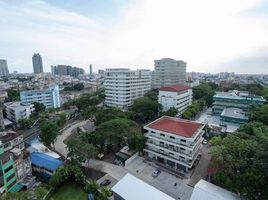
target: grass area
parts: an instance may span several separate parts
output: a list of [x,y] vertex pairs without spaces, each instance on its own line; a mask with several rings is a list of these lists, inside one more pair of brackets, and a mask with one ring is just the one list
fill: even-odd
[[82,188],[78,185],[74,183],[69,182],[64,184],[63,184],[59,189],[55,191],[55,193],[51,196],[50,200],[85,200],[87,199],[87,195]]

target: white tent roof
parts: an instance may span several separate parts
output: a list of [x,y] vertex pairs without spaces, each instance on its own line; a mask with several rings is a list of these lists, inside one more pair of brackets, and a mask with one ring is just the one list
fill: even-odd
[[195,186],[190,200],[231,200],[236,200],[240,199],[239,196],[227,190],[213,184],[201,179]]
[[112,189],[112,191],[121,196],[123,199],[128,200],[174,200],[173,198],[158,190],[150,185],[139,179],[130,174],[126,174]]

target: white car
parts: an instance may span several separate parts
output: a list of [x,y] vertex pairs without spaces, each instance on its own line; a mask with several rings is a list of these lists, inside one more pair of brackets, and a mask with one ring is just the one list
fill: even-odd
[[202,144],[206,145],[207,143],[208,145],[208,142],[205,138],[202,142]]

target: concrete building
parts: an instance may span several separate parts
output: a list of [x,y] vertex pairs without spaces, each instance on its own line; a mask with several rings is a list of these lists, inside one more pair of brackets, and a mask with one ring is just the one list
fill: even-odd
[[9,69],[8,71],[7,61],[3,59],[0,59],[0,77],[7,76],[9,75]]
[[199,123],[187,120],[179,119],[171,117],[164,116],[144,126],[144,129],[148,131],[145,136],[148,138],[144,151],[149,159],[151,159],[160,165],[167,167],[175,171],[182,171],[187,172],[192,168],[194,163],[197,158],[201,144],[202,140],[203,140],[202,136],[204,133],[204,124]]
[[21,119],[28,119],[33,112],[34,112],[35,108],[34,109],[34,104],[29,103],[13,102],[8,102],[4,104],[4,109],[6,116],[10,121],[18,123],[17,122]]
[[240,198],[239,196],[227,190],[213,184],[201,179],[195,186],[192,194],[190,200],[239,200]]
[[144,94],[150,90],[150,70],[132,70],[124,68],[115,68],[113,69],[106,69],[105,74],[105,80],[104,84],[105,88],[105,105],[112,107],[118,107],[124,109],[126,109],[133,104],[133,101],[138,98],[144,96]]
[[238,108],[235,108],[225,107],[220,116],[220,118],[222,122],[223,126],[226,122],[228,123],[243,124],[248,122],[249,118],[244,111]]
[[175,85],[183,85],[185,84],[186,74],[186,62],[182,61],[177,61],[173,59],[169,58],[165,58],[160,60],[155,60],[155,68],[153,72],[152,73],[152,88],[159,88],[164,86]]
[[114,192],[114,200],[174,200],[174,199],[161,191],[150,185],[139,179],[128,173],[110,189]]
[[238,108],[244,111],[245,112],[249,111],[250,107],[252,106],[256,106],[261,105],[267,101],[261,96],[257,96],[251,95],[247,92],[246,91],[242,91],[232,90],[234,91],[224,92],[216,92],[216,93],[213,97],[213,107],[212,109],[214,114],[216,114],[220,115],[226,107],[237,108]]
[[84,69],[76,67],[74,67],[67,65],[58,65],[56,66],[51,66],[51,73],[54,75],[61,75],[66,76],[70,75],[68,76],[78,77],[80,75],[86,74],[85,73]]
[[189,107],[192,103],[192,90],[189,86],[181,85],[174,85],[170,86],[167,86],[159,88],[158,103],[162,105],[163,112],[164,111],[166,111],[173,107],[174,107],[178,110],[178,114],[182,115],[181,114],[187,109],[188,105]]
[[38,90],[29,90],[20,92],[20,98],[22,103],[29,103],[38,102],[43,104],[47,107],[45,108],[56,108],[60,107],[60,100],[59,89],[58,85],[53,85],[46,89]]
[[42,57],[38,54],[34,54],[32,58],[33,68],[33,72],[36,73],[43,73],[43,66]]

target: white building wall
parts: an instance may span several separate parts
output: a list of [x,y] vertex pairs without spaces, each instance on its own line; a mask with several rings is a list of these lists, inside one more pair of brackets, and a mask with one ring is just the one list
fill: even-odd
[[28,119],[32,113],[33,113],[35,109],[33,104],[25,105],[21,105],[20,102],[9,102],[11,103],[6,103],[4,104],[4,108],[6,115],[7,118],[13,122],[18,122],[18,120],[23,119]]
[[192,90],[190,89],[180,92],[166,91],[159,91],[158,100],[159,104],[163,105],[162,106],[163,111],[167,111],[168,110],[172,107],[175,107],[178,111],[180,114],[184,112],[188,106],[190,106],[192,103]]
[[105,105],[112,107],[117,107],[125,109],[133,104],[133,101],[138,98],[144,96],[144,94],[150,90],[150,70],[135,70],[116,68],[118,69],[107,69],[105,72],[105,80],[104,84],[105,88]]

